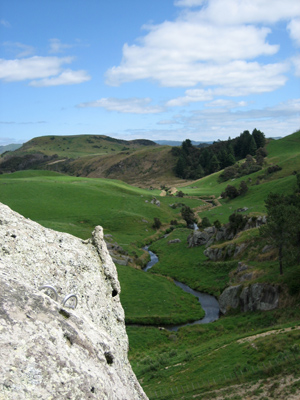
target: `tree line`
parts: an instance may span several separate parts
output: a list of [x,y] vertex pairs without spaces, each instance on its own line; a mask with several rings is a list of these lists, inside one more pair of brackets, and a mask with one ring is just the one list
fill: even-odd
[[227,167],[233,166],[237,161],[244,158],[248,155],[253,156],[260,156],[261,150],[265,145],[266,140],[264,133],[255,128],[252,133],[252,134],[247,130],[241,133],[239,137],[232,139],[230,138],[226,141],[218,141],[209,146],[204,148],[200,148],[197,146],[193,146],[190,138],[183,141],[181,147],[172,147],[171,151],[174,156],[178,157],[178,159],[174,171],[176,176],[183,179],[198,179]]

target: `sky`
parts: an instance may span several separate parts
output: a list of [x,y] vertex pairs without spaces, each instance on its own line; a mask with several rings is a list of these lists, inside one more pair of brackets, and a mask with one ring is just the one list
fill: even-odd
[[259,129],[268,137],[284,137],[300,129],[300,0],[75,0],[0,0],[0,145],[25,142],[36,136],[94,134],[129,140],[136,139],[214,141],[237,137],[245,130]]

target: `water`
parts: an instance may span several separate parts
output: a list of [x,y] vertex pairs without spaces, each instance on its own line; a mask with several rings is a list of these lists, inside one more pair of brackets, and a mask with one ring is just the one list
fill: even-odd
[[[202,307],[205,312],[205,317],[200,320],[195,321],[191,323],[184,324],[175,326],[167,326],[166,328],[173,331],[177,331],[180,327],[197,324],[203,324],[210,323],[217,320],[219,317],[219,304],[217,300],[214,296],[194,290],[185,284],[174,280],[174,283],[179,287],[186,292],[191,294],[197,297]],[[150,256],[150,260],[144,269],[145,273],[147,271],[156,264],[159,260],[156,254],[150,251],[146,245],[143,250],[147,250]]]

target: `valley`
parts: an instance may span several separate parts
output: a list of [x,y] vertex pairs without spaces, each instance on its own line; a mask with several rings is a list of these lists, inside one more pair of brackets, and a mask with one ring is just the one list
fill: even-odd
[[[130,347],[129,357],[133,370],[150,399],[261,399],[292,399],[300,393],[299,377],[300,339],[300,263],[294,260],[284,259],[284,273],[280,275],[278,265],[278,249],[260,234],[260,226],[237,230],[231,239],[216,240],[208,244],[189,247],[188,238],[192,231],[183,217],[182,208],[187,207],[192,210],[201,231],[203,221],[209,221],[209,227],[227,227],[232,215],[257,219],[268,214],[265,201],[270,193],[286,196],[297,192],[300,169],[300,131],[281,139],[268,141],[265,147],[267,153],[260,170],[225,181],[219,177],[225,170],[216,171],[199,179],[181,179],[173,172],[178,159],[171,154],[169,146],[160,146],[148,141],[133,141],[129,144],[105,137],[51,137],[34,139],[1,160],[0,167],[0,201],[14,210],[46,227],[87,239],[97,224],[103,227],[107,244],[116,265],[121,286],[120,297],[125,314]],[[230,307],[218,320],[208,324],[189,325],[172,332],[162,326],[183,324],[203,318],[204,313],[197,299],[176,286],[174,280],[182,282],[195,290],[210,294],[218,298],[226,288],[240,285],[242,289],[255,285],[269,285],[278,288],[280,294],[278,307],[267,311],[255,310],[244,312],[238,307]],[[230,184],[239,190],[242,181],[246,182],[247,191],[232,198],[220,196]],[[142,269],[151,258],[143,248],[146,244],[160,259],[146,274]],[[20,159],[40,152],[44,155],[35,158],[29,169],[19,169]],[[203,253],[208,247],[220,250],[221,257],[212,261]],[[155,218],[160,221],[160,227],[154,227]],[[229,245],[235,250],[231,254],[226,250]],[[246,265],[245,273],[239,270],[240,265]],[[240,166],[245,159],[237,161]],[[269,169],[277,165],[277,170]]]

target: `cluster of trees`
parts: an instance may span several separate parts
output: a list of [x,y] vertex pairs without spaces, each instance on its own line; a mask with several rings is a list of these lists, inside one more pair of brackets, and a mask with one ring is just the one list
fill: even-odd
[[257,156],[257,151],[265,146],[265,134],[255,128],[251,135],[249,131],[242,132],[239,137],[225,141],[218,141],[209,146],[210,147],[201,148],[192,145],[191,141],[187,139],[182,143],[181,147],[173,147],[171,151],[173,155],[179,157],[175,168],[175,175],[184,179],[197,179],[233,165],[239,160],[244,158],[248,155]]
[[249,154],[246,156],[245,160],[242,164],[236,163],[233,165],[225,168],[223,172],[220,174],[219,178],[220,182],[241,177],[258,171],[262,169],[263,161],[264,163],[264,158],[267,154],[266,150],[260,147],[256,152],[256,158],[255,158]]
[[233,199],[237,197],[238,196],[243,195],[248,191],[248,187],[245,181],[242,181],[240,184],[239,189],[231,185],[227,185],[224,192],[221,193],[221,197],[225,199],[226,198]]
[[297,174],[297,193],[290,195],[278,194],[270,193],[265,202],[267,213],[267,224],[260,228],[260,234],[272,245],[278,249],[279,270],[280,274],[283,274],[283,265],[286,264],[293,263],[300,264],[300,181],[300,174]]
[[3,159],[0,163],[0,171],[6,173],[18,171],[28,169],[38,169],[43,167],[43,166],[51,161],[58,159],[58,155],[56,154],[49,156],[42,153],[34,153],[22,155],[16,155],[15,156],[13,152],[9,152]]

